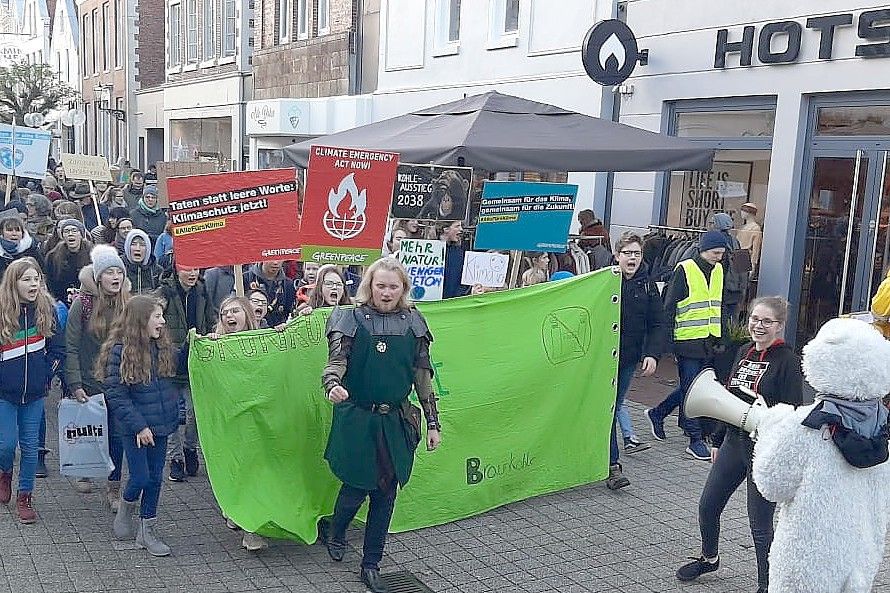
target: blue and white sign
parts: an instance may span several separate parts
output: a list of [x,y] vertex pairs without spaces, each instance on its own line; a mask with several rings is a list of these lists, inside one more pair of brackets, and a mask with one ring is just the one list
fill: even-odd
[[18,176],[38,179],[42,179],[46,171],[47,163],[51,140],[51,132],[37,129],[19,126],[15,126],[15,140],[13,144],[13,126],[6,124],[0,124],[0,176],[14,173]]
[[577,193],[577,185],[569,184],[530,182],[510,182],[486,181],[483,190],[474,246],[476,251],[489,249],[555,252],[564,252],[567,248],[568,235]]
[[444,283],[445,255],[446,247],[444,242],[438,240],[402,239],[399,251],[396,255],[400,262],[404,265],[412,284],[411,297],[413,301],[433,301],[442,299]]

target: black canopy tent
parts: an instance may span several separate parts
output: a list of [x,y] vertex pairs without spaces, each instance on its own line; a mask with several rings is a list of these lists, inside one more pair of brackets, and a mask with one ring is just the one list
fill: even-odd
[[492,171],[566,171],[571,172],[701,170],[710,168],[715,150],[688,141],[581,114],[550,105],[496,92],[488,92],[456,101],[296,144],[284,149],[287,157],[299,167],[307,168],[311,145],[387,150],[400,153],[401,162],[467,166]]

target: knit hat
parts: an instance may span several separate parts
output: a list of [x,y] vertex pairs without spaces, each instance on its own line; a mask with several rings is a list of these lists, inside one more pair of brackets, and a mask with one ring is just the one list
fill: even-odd
[[125,218],[130,219],[130,214],[128,209],[123,207],[118,206],[110,209],[109,217],[118,220]]
[[109,245],[98,245],[90,251],[90,257],[92,262],[94,279],[98,281],[102,274],[108,269],[116,267],[125,272],[126,268],[116,249]]
[[[124,250],[125,258],[131,263],[145,265],[149,263],[152,245],[149,237],[146,232],[138,228],[134,228],[128,233],[124,242]],[[136,262],[132,260],[130,252],[132,242],[137,238],[141,239],[145,243],[146,247],[145,255],[142,262]]]
[[714,214],[713,218],[714,228],[717,230],[729,230],[735,227],[734,226],[731,216],[723,212]]
[[149,184],[151,185],[146,185],[143,191],[143,195],[151,195],[158,196],[158,190],[156,186],[157,185]]
[[60,236],[64,234],[66,228],[71,227],[75,227],[80,233],[82,237],[86,238],[86,230],[84,225],[78,220],[73,218],[71,219],[67,219],[61,220],[58,224],[58,231]]
[[701,237],[699,243],[699,251],[702,252],[717,248],[727,248],[727,241],[726,237],[721,231],[712,230],[704,233]]
[[61,193],[55,190],[49,190],[51,191],[47,191],[46,195],[52,202],[56,202],[57,201],[62,200],[63,197]]

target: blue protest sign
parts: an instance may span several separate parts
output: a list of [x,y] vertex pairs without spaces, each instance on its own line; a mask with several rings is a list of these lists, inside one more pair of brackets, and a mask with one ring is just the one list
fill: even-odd
[[475,250],[492,249],[555,252],[564,252],[567,248],[568,233],[572,218],[578,185],[568,184],[532,182],[494,182],[486,181],[483,190],[474,245]]
[[16,176],[41,179],[46,172],[47,162],[52,132],[20,126],[15,126],[15,140],[13,144],[13,126],[6,124],[0,124],[0,175],[12,174],[14,167]]

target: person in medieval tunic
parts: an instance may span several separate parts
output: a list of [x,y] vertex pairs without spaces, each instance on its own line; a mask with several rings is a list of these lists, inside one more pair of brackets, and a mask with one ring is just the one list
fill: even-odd
[[332,518],[321,523],[321,537],[334,561],[342,561],[346,544],[346,530],[364,500],[370,496],[370,506],[364,540],[361,580],[375,593],[388,591],[378,572],[393,511],[397,487],[406,485],[411,473],[415,449],[421,438],[419,410],[408,401],[413,386],[421,405],[427,422],[426,441],[428,451],[436,450],[440,442],[440,427],[435,395],[432,391],[432,368],[429,352],[432,336],[424,318],[408,301],[410,282],[404,267],[394,258],[383,258],[371,265],[359,286],[355,308],[336,308],[328,321],[329,358],[322,377],[324,392],[333,405],[333,419],[325,456],[332,471],[342,482]]

